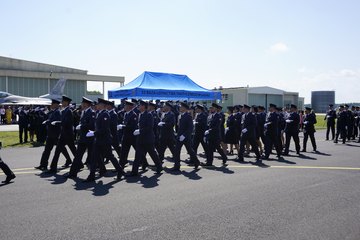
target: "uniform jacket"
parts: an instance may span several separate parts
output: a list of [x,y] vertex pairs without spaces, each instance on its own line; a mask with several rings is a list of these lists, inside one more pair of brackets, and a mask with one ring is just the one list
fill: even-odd
[[335,110],[328,110],[326,113],[326,115],[324,119],[325,120],[327,120],[327,123],[335,123],[335,118],[336,120],[337,115]]
[[195,119],[196,124],[195,125],[195,136],[198,137],[203,138],[205,132],[207,128],[207,119],[208,115],[204,112],[198,113]]
[[246,113],[245,113],[242,118],[242,130],[245,129],[247,129],[247,131],[246,133],[242,133],[242,136],[250,137],[254,137],[255,139],[256,129],[256,118],[254,114],[250,112]]
[[153,129],[154,124],[154,120],[152,114],[146,111],[142,112],[144,113],[140,113],[138,123],[138,128],[140,131],[140,133],[137,137],[137,143],[146,144],[154,144],[155,140],[155,135]]
[[271,136],[276,136],[278,133],[278,114],[275,112],[269,112],[267,115],[265,124],[266,123],[267,124],[265,128],[265,131],[266,135]]
[[68,107],[67,107],[61,111],[61,131],[60,136],[66,138],[73,138],[74,131],[73,130],[73,115],[71,109]]
[[58,139],[59,135],[60,135],[61,127],[60,125],[52,125],[51,122],[56,121],[60,121],[61,119],[61,114],[59,109],[54,109],[56,110],[50,110],[47,115],[48,115],[48,121],[46,122],[47,130],[47,138],[52,139]]
[[160,121],[166,123],[161,127],[159,127],[160,131],[160,138],[173,138],[174,136],[175,114],[174,116],[174,113],[170,111],[168,113],[164,114],[164,116],[162,120]]
[[83,113],[80,119],[80,125],[81,123],[80,131],[80,135],[79,142],[82,143],[92,142],[93,140],[93,138],[86,137],[86,134],[90,131],[88,130],[94,131],[95,129],[95,113],[91,108],[87,108]]
[[314,125],[315,125],[317,121],[316,120],[316,115],[313,113],[308,113],[310,114],[305,114],[304,122],[309,122],[306,124],[304,124],[304,132],[307,133],[312,133],[316,132],[315,129]]
[[95,139],[95,144],[100,145],[102,145],[111,144],[112,140],[110,130],[110,117],[109,113],[105,110],[103,110],[99,112],[95,122],[95,133],[94,131]]
[[220,131],[221,117],[219,113],[216,113],[209,115],[208,120],[208,128],[209,132],[208,136],[207,136],[209,140],[217,141],[218,139],[220,142]]
[[193,123],[191,115],[187,112],[183,113],[180,119],[179,125],[177,133],[178,140],[181,135],[185,136],[185,141],[187,141],[191,139],[191,137],[193,130]]
[[297,112],[293,112],[289,114],[287,120],[292,120],[292,122],[288,123],[286,123],[285,130],[286,133],[293,133],[295,134],[299,132],[299,128],[300,118],[299,114]]
[[112,137],[113,143],[114,141],[117,145],[119,142],[118,134],[117,130],[118,120],[118,116],[115,110],[111,110],[108,112],[110,116],[110,130]]
[[[133,134],[133,132],[137,129],[138,123],[138,117],[136,113],[132,110],[130,111],[125,113],[124,115],[124,119],[123,123],[125,126],[125,128],[123,128],[123,137],[122,141],[130,141],[135,141],[136,138],[135,137]],[[134,143],[136,142],[132,142]]]

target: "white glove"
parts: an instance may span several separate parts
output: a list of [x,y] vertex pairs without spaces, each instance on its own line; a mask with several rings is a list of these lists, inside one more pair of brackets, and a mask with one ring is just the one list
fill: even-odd
[[179,138],[180,142],[183,142],[185,138],[184,134],[183,136],[182,134]]
[[159,121],[158,126],[163,127],[161,126],[165,125],[165,122],[160,122]]
[[120,130],[124,128],[126,126],[122,124],[118,124],[120,125],[117,125],[117,130]]
[[195,125],[199,123],[194,120],[193,123],[193,125]]
[[47,120],[46,120],[42,122],[42,125],[44,125],[49,121]]
[[247,128],[244,128],[242,131],[242,133],[246,133],[248,131]]
[[136,129],[133,133],[134,136],[136,136],[140,134],[140,130],[138,129]]
[[80,124],[78,125],[77,125],[75,129],[78,130],[82,129],[81,128],[81,124]]
[[203,141],[206,142],[206,137],[205,138],[204,136]]
[[332,116],[328,115],[327,114],[326,118],[330,118]]
[[54,121],[50,123],[52,124],[51,125],[55,126],[57,124],[62,122],[60,121]]
[[290,123],[294,121],[289,119],[288,119],[287,118],[286,123]]
[[229,128],[227,126],[225,129],[225,135],[229,130]]
[[209,130],[206,130],[204,134],[204,135],[208,135],[209,134]]
[[304,124],[307,125],[308,123],[308,121],[305,121]]
[[266,123],[264,125],[265,127],[273,123],[271,122]]
[[93,137],[94,135],[94,131],[89,130],[89,131],[86,135],[86,137]]

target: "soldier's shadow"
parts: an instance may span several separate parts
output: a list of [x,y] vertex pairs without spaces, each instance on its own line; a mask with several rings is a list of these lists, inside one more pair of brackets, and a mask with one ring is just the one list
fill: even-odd
[[272,158],[273,159],[269,159],[266,161],[276,161],[282,163],[291,164],[295,164],[297,163],[289,160],[284,159],[284,157],[280,156],[282,157],[280,157],[276,159]]
[[298,158],[308,160],[317,160],[317,158],[311,157],[307,155],[301,154],[298,156]]
[[183,171],[181,171],[182,175],[183,175],[191,180],[199,180],[203,178],[196,173],[200,170],[197,170],[193,169],[193,170],[189,172]]
[[94,197],[95,196],[104,196],[108,194],[109,194],[111,188],[115,188],[113,186],[114,184],[120,182],[116,180],[114,181],[112,181],[106,184],[103,184],[103,181],[101,180],[97,182],[96,181],[94,188],[92,189]]
[[203,167],[203,169],[215,171],[221,172],[227,174],[232,174],[236,173],[232,170],[228,168],[227,169],[227,165],[222,165],[224,166],[216,167],[218,166]]
[[153,188],[159,186],[159,182],[158,184],[159,180],[160,182],[159,177],[163,174],[155,174],[150,177],[146,176],[141,176],[139,180],[143,187],[146,188]]

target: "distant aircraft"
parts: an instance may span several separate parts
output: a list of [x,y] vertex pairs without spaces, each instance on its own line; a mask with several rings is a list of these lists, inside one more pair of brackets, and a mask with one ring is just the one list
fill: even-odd
[[9,93],[0,91],[0,105],[50,105],[51,103],[51,99],[53,99],[61,101],[64,90],[66,79],[62,78],[58,80],[58,81],[50,92],[50,93],[41,96],[37,98],[31,97],[17,96],[19,95],[13,95]]

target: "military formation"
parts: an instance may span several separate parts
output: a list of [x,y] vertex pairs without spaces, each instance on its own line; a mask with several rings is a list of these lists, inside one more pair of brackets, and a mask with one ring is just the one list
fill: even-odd
[[[89,170],[89,176],[83,181],[90,182],[95,181],[97,175],[101,177],[107,174],[106,164],[111,162],[117,174],[116,179],[120,180],[124,177],[131,177],[138,176],[140,167],[144,172],[149,168],[153,169],[156,174],[161,174],[164,169],[165,152],[168,148],[171,153],[173,166],[169,171],[180,171],[182,161],[181,156],[181,151],[184,146],[190,158],[184,162],[198,170],[200,166],[207,167],[213,166],[214,160],[214,152],[219,152],[222,164],[226,166],[229,155],[234,155],[234,150],[238,151],[236,161],[242,163],[252,152],[256,155],[254,164],[261,165],[263,160],[268,160],[271,154],[275,154],[278,158],[289,155],[291,140],[293,140],[296,154],[307,151],[307,144],[309,137],[313,151],[317,152],[315,133],[316,116],[311,108],[306,107],[304,112],[298,109],[296,105],[291,105],[288,109],[279,107],[274,104],[269,104],[267,113],[264,106],[237,105],[228,107],[227,118],[220,105],[213,103],[209,107],[196,103],[167,101],[167,102],[122,99],[121,104],[117,108],[113,102],[99,98],[97,102],[83,97],[81,107],[76,109],[71,104],[72,99],[64,95],[61,101],[53,100],[48,111],[41,109],[36,109],[37,122],[41,120],[41,126],[36,131],[45,145],[39,164],[36,168],[50,174],[58,172],[58,162],[61,153],[67,160],[62,167],[71,169],[64,177],[75,179],[80,171],[86,166]],[[360,117],[359,107],[340,106],[337,112],[331,104],[325,116],[327,124],[326,141],[332,139],[336,144],[340,138],[344,144],[350,140],[354,140],[359,137]],[[28,118],[29,112],[25,109],[19,109],[19,138],[22,143],[23,133],[29,125]],[[0,165],[7,177],[4,183],[9,183],[16,176],[1,159]],[[130,172],[125,173],[124,169],[129,165],[128,156],[131,148],[135,149],[135,156]],[[200,143],[204,151],[205,161],[200,163],[198,149]],[[303,132],[303,142],[300,143],[299,132]],[[55,146],[55,150],[49,166],[49,158]],[[151,158],[153,165],[148,164],[147,155]],[[66,146],[71,152],[71,158]]]

